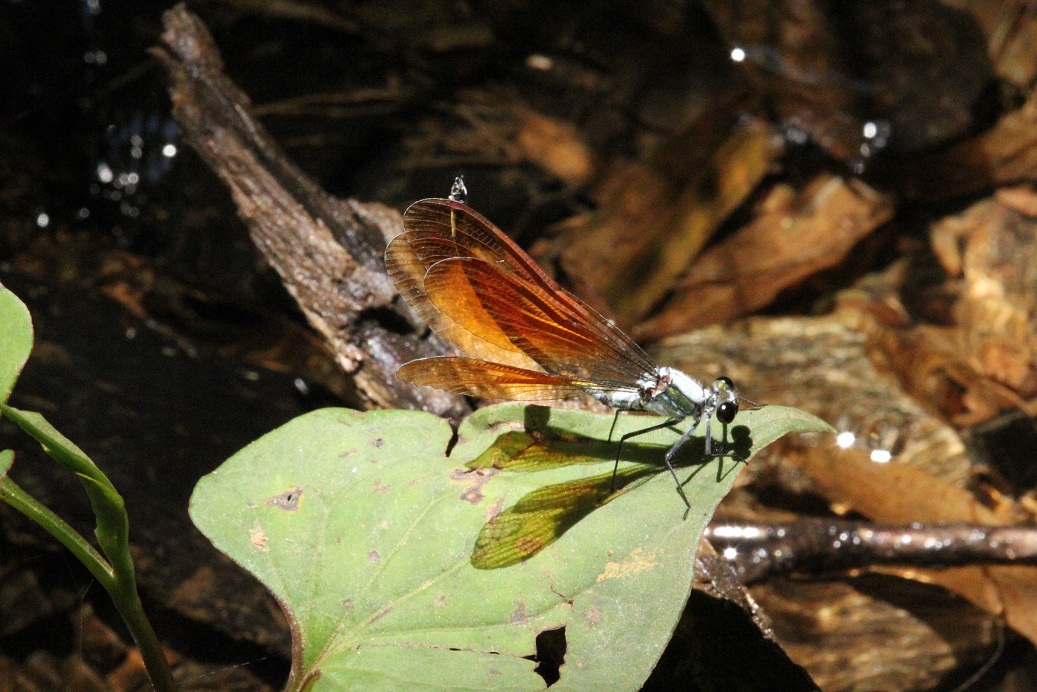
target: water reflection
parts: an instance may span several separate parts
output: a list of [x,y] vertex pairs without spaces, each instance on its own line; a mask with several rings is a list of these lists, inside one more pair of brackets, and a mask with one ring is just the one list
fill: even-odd
[[178,154],[179,130],[168,114],[153,111],[147,114],[136,112],[123,122],[110,124],[106,127],[100,160],[95,164],[95,182],[91,187],[91,192],[106,200],[119,203],[120,212],[124,217],[137,218],[142,200],[137,197],[143,185],[155,185],[173,170],[175,160]]

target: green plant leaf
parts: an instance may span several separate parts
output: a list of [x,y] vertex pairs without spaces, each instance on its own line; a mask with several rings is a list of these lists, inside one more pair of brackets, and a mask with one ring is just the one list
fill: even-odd
[[0,285],[0,403],[6,402],[20,373],[30,354],[33,343],[33,332],[31,318],[27,308],[12,292]]
[[134,571],[128,543],[128,517],[126,513],[124,500],[104,474],[84,452],[57,430],[38,412],[20,410],[0,403],[0,411],[40,444],[48,456],[78,476],[88,497],[96,520],[95,535],[104,553],[120,573],[132,578]]
[[[606,443],[613,417],[510,403],[480,410],[462,423],[449,458],[450,427],[432,415],[417,412],[328,409],[302,416],[248,446],[198,483],[191,501],[191,518],[216,546],[267,584],[285,609],[296,645],[290,689],[313,685],[313,689],[541,689],[545,683],[534,671],[535,635],[564,626],[567,649],[558,687],[576,689],[637,689],[647,677],[671,635],[690,591],[695,550],[708,518],[743,464],[725,457],[692,464],[703,443],[696,437],[678,457],[692,509],[687,512],[660,457],[680,433],[665,429],[643,436],[624,453],[619,490],[607,496],[615,447]],[[511,507],[530,507],[552,539],[512,566],[473,565],[473,551],[482,532]],[[786,432],[830,429],[815,417],[788,409],[767,407],[740,414],[728,432],[751,453]],[[614,436],[658,422],[657,418],[621,415]],[[500,437],[507,450],[494,456],[506,469],[495,468],[486,455]],[[507,463],[525,448],[527,457],[513,470]],[[562,453],[557,445],[576,445],[584,454]],[[501,434],[533,431],[531,440]],[[527,456],[540,444],[540,462]],[[575,514],[565,504],[577,497]]]

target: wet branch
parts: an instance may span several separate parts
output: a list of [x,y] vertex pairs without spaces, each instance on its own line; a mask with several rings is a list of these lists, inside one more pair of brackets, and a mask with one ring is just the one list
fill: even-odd
[[163,46],[151,50],[169,74],[174,116],[185,139],[227,185],[254,242],[277,272],[313,327],[321,334],[342,368],[354,378],[358,406],[422,408],[457,418],[468,408],[461,399],[437,390],[417,389],[403,384],[393,375],[400,362],[443,352],[435,342],[393,333],[365,315],[365,311],[384,308],[397,309],[396,292],[383,267],[382,256],[387,240],[403,230],[400,213],[381,205],[333,198],[292,163],[251,113],[252,106],[247,96],[223,73],[222,59],[204,23],[180,4],[164,14]]
[[831,572],[880,565],[889,565],[937,568],[980,564],[1037,565],[1037,528],[1000,527],[972,524],[923,525],[895,525],[863,524],[859,522],[807,519],[783,524],[716,523],[707,528],[706,536],[720,554],[728,555],[737,574],[747,583],[782,574]]

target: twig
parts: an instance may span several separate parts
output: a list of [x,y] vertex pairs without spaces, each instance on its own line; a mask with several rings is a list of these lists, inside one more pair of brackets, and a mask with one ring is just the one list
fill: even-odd
[[720,554],[728,558],[745,584],[777,575],[798,572],[814,573],[845,570],[878,565],[895,565],[934,568],[979,564],[1037,565],[1037,527],[1000,527],[972,524],[924,525],[881,525],[847,521],[807,519],[785,524],[716,523],[707,528],[706,536]]

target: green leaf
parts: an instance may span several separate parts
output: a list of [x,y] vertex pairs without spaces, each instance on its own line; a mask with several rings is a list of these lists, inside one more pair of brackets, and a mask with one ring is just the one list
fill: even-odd
[[164,654],[152,627],[145,614],[136,588],[135,571],[128,540],[129,525],[124,500],[101,470],[78,447],[59,432],[40,413],[19,410],[0,402],[0,411],[40,444],[51,458],[78,476],[88,497],[96,519],[95,536],[108,562],[80,535],[58,516],[3,475],[12,460],[0,453],[0,500],[9,504],[45,529],[70,550],[91,572],[108,592],[137,644],[155,690],[174,690],[176,686]]
[[0,403],[6,402],[20,373],[30,354],[33,343],[33,332],[30,314],[24,304],[11,292],[0,284]]
[[86,492],[96,519],[95,535],[104,553],[119,573],[132,577],[134,572],[128,544],[128,520],[123,499],[105,475],[82,450],[58,431],[39,412],[23,411],[0,403],[0,411],[40,444],[50,457],[78,476]]
[[[402,411],[356,412],[333,408],[302,416],[251,444],[198,483],[191,501],[191,518],[217,547],[258,577],[283,604],[297,645],[290,688],[337,689],[542,689],[545,683],[534,671],[535,636],[542,631],[565,627],[567,649],[557,688],[636,689],[644,682],[670,637],[690,591],[695,550],[706,522],[744,463],[725,458],[701,462],[702,438],[693,438],[677,461],[693,509],[687,512],[660,457],[680,432],[663,430],[648,434],[624,451],[618,492],[607,496],[614,460],[614,445],[606,443],[613,417],[508,403],[478,411],[462,424],[449,458],[445,452],[452,438],[448,424],[428,414]],[[526,559],[504,568],[484,569],[472,564],[478,537],[499,516],[516,507],[530,509],[551,540]],[[750,453],[788,431],[828,429],[819,419],[788,409],[767,407],[740,415],[727,432]],[[485,454],[505,432],[534,433],[530,440],[512,435],[502,439],[504,466],[524,449],[541,461],[522,460],[519,471],[496,469]],[[621,415],[614,436],[658,422],[658,418]],[[506,538],[496,544],[513,552]]]

